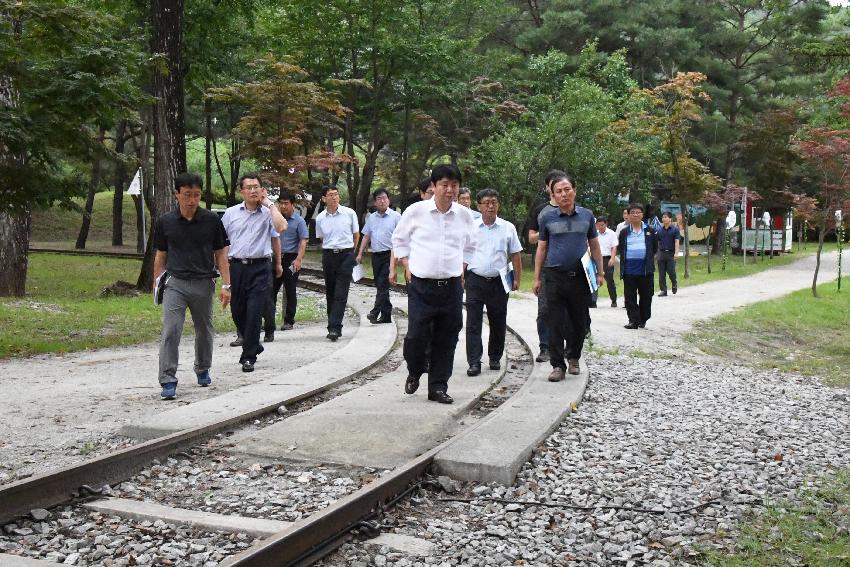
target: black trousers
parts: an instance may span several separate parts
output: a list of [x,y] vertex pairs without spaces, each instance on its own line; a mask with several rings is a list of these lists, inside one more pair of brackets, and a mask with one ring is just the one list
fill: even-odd
[[[613,301],[617,301],[617,295],[616,284],[614,278],[614,266],[609,266],[610,256],[603,256],[604,277],[607,287],[609,298]],[[597,288],[597,291],[593,293],[593,303],[597,301],[599,291]]]
[[352,248],[336,252],[329,249],[323,249],[322,265],[326,290],[326,297],[328,320],[327,330],[341,333],[343,319],[346,307],[351,281],[352,272],[355,262]]
[[545,278],[541,278],[541,286],[537,298],[537,309],[536,324],[539,341],[539,346],[541,351],[548,351],[549,345],[549,330],[547,312],[547,308],[545,288]]
[[566,368],[566,359],[580,359],[589,322],[589,309],[591,294],[584,271],[567,272],[551,269],[544,269],[545,288],[547,307],[547,320],[549,324],[549,342],[550,362],[553,368]]
[[392,305],[390,299],[389,287],[390,289],[389,274],[390,258],[391,254],[389,250],[382,252],[372,252],[372,261],[373,275],[377,292],[375,302],[370,314],[376,317],[383,321],[387,321],[391,320]]
[[263,329],[267,332],[275,331],[275,325],[277,302],[277,297],[281,289],[284,288],[284,305],[285,307],[283,321],[286,324],[294,324],[295,316],[297,305],[297,297],[296,290],[300,272],[293,273],[290,269],[291,263],[297,257],[297,253],[282,253],[283,275],[279,278],[275,277],[272,284],[270,296],[265,308],[263,318],[264,322]]
[[671,283],[674,288],[677,286],[676,261],[674,254],[674,251],[663,251],[659,250],[657,258],[659,285],[659,290],[666,293],[667,289],[666,276],[669,275]]
[[243,339],[242,354],[239,361],[256,362],[257,355],[263,351],[260,342],[261,318],[267,302],[273,278],[271,262],[244,264],[235,261],[230,263],[231,293],[231,313],[239,334]]
[[506,329],[506,319],[509,294],[504,291],[504,287],[500,277],[485,278],[467,270],[465,283],[466,299],[466,347],[467,361],[470,366],[480,365],[483,353],[482,337],[483,315],[483,310],[486,305],[490,331],[488,343],[488,357],[489,361],[500,360],[504,352]]
[[654,290],[653,273],[641,276],[627,275],[623,275],[625,303],[625,305],[630,323],[644,324],[651,318],[651,306]]
[[413,276],[408,286],[408,328],[403,347],[403,353],[410,375],[419,377],[427,370],[429,393],[447,390],[447,384],[452,372],[454,358],[459,332],[463,325],[462,304],[463,291],[459,277],[442,280],[421,279]]

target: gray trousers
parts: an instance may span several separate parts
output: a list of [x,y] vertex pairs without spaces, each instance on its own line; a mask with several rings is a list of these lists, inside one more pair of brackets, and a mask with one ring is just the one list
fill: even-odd
[[159,359],[159,384],[177,383],[176,373],[178,365],[179,347],[184,325],[186,309],[191,313],[195,331],[195,353],[194,370],[196,374],[209,369],[212,363],[213,341],[214,335],[213,331],[212,302],[215,289],[215,280],[211,278],[188,280],[171,276],[164,291],[162,304],[163,312],[162,318],[163,326],[160,344]]

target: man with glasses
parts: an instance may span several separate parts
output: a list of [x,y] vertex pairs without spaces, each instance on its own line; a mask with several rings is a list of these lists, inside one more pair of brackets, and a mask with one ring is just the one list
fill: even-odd
[[399,213],[389,208],[390,202],[388,192],[384,189],[379,187],[372,195],[374,205],[376,210],[368,216],[362,232],[362,236],[356,261],[361,264],[364,251],[369,247],[371,251],[373,275],[376,288],[376,297],[374,306],[367,316],[368,320],[373,324],[386,323],[391,323],[392,305],[390,299],[389,286],[390,282],[389,271],[391,263],[392,249],[391,236],[401,217]]
[[153,237],[155,278],[167,278],[162,297],[162,333],[159,352],[159,381],[162,387],[161,396],[164,400],[174,399],[176,395],[179,348],[187,307],[191,313],[195,331],[195,352],[194,371],[199,385],[205,387],[211,384],[209,370],[212,364],[213,340],[212,300],[215,291],[216,267],[222,278],[220,297],[223,308],[230,302],[231,294],[230,275],[227,259],[227,236],[218,215],[199,206],[202,193],[202,180],[197,174],[181,173],[175,178],[175,193],[178,209],[163,215],[156,224]]
[[261,322],[272,284],[273,274],[279,278],[282,274],[281,256],[273,254],[272,240],[287,229],[286,221],[267,195],[258,174],[248,173],[241,177],[239,183],[243,202],[228,208],[221,219],[230,240],[229,258],[232,287],[231,311],[239,335],[242,339],[242,353],[239,360],[243,372],[253,372],[257,356],[265,349],[260,344]]
[[338,189],[332,186],[326,186],[323,190],[322,198],[325,208],[316,218],[316,236],[322,240],[322,264],[326,293],[326,300],[328,317],[327,338],[333,342],[339,339],[342,333],[344,315],[355,261],[353,251],[357,246],[360,235],[359,224],[356,213],[353,209],[341,205]]
[[481,361],[483,353],[482,338],[483,311],[486,306],[490,331],[487,351],[490,370],[499,370],[505,343],[507,307],[509,294],[503,282],[503,275],[507,275],[510,263],[513,268],[513,278],[506,278],[512,290],[518,290],[521,277],[521,245],[514,225],[498,216],[499,206],[499,196],[496,190],[487,188],[477,193],[477,202],[481,216],[475,221],[478,228],[478,244],[467,265],[465,280],[467,314],[466,323],[466,353],[469,366],[467,376],[478,376],[481,372]]

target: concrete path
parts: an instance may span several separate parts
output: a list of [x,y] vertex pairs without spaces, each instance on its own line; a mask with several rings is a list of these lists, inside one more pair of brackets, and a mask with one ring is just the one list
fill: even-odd
[[257,368],[267,367],[270,371],[264,379],[214,398],[210,398],[197,403],[181,406],[135,420],[123,426],[121,430],[122,435],[142,439],[150,439],[186,429],[207,425],[223,419],[231,418],[251,412],[258,414],[301,399],[309,395],[345,381],[376,364],[390,351],[396,340],[397,329],[395,325],[373,325],[366,320],[365,315],[371,307],[374,300],[352,293],[347,304],[361,315],[357,324],[348,323],[343,330],[343,335],[351,338],[346,342],[331,343],[324,337],[326,330],[322,328],[319,333],[298,346],[298,352],[307,352],[312,343],[321,342],[341,345],[336,350],[315,361],[294,370],[284,371],[285,366],[275,366],[263,359],[265,352],[258,360]]
[[[691,348],[683,346],[682,337],[693,329],[693,325],[697,322],[721,315],[750,304],[780,297],[811,286],[815,262],[815,255],[808,255],[795,262],[745,277],[715,281],[699,285],[680,288],[677,294],[661,298],[656,296],[652,303],[652,316],[646,329],[628,330],[622,327],[628,322],[622,298],[618,298],[619,308],[611,308],[606,293],[603,289],[598,302],[599,308],[591,310],[593,338],[593,345],[599,348],[627,353],[637,352],[678,354]],[[823,255],[818,279],[819,283],[834,281],[837,276],[837,251]],[[683,270],[681,259],[678,268],[680,279]],[[729,261],[740,262],[741,257],[733,257]],[[755,261],[748,257],[748,262]],[[535,301],[529,298],[525,301]]]
[[[405,363],[395,371],[308,411],[258,431],[248,431],[230,437],[235,452],[257,456],[293,460],[386,468],[392,468],[432,448],[459,429],[461,418],[480,396],[503,376],[507,365],[504,355],[500,371],[492,371],[485,366],[478,377],[466,376],[465,332],[461,331],[455,354],[453,373],[448,390],[455,400],[455,404],[447,405],[427,401],[427,375],[423,375],[420,387],[416,394],[408,395],[403,392],[407,372]],[[395,307],[406,310],[406,298],[393,298]],[[484,344],[486,350],[487,330],[485,325]]]
[[0,553],[0,567],[54,567],[58,564],[54,561],[33,559],[11,554]]

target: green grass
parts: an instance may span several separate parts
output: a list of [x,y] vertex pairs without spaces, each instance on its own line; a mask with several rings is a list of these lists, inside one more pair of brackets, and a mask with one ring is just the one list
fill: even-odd
[[725,554],[717,551],[706,551],[703,557],[706,564],[718,567],[777,567],[791,565],[804,565],[812,567],[850,565],[850,477],[845,471],[828,478],[820,488],[803,491],[797,503],[782,502],[771,505],[762,513],[757,515],[743,525],[734,552]]
[[[47,353],[63,353],[88,349],[137,344],[158,339],[161,329],[161,310],[153,305],[149,294],[132,297],[100,297],[100,290],[118,280],[135,282],[141,263],[137,260],[70,256],[36,253],[31,254],[26,298],[0,298],[0,358]],[[214,325],[217,332],[233,331],[233,325],[229,310],[223,310],[217,302],[214,308]],[[320,316],[316,303],[309,298],[302,298],[299,302],[297,320],[313,319]],[[191,317],[187,312],[186,335],[192,334]]]
[[[743,277],[775,267],[786,265],[816,252],[817,248],[816,243],[808,243],[804,251],[788,253],[771,258],[755,258],[748,256],[744,266],[742,256],[729,255],[725,271],[721,269],[721,256],[713,255],[711,259],[711,273],[708,273],[708,261],[707,256],[690,256],[689,261],[689,278],[684,278],[684,259],[680,257],[677,262],[678,288],[686,287],[724,279]],[[524,254],[523,259],[523,273],[521,283],[521,290],[531,292],[534,272],[532,255]],[[618,292],[618,297],[623,297],[623,285],[619,275],[620,268],[618,263],[615,267],[615,280]],[[824,253],[836,250],[836,243],[829,243],[824,245]],[[604,283],[600,298],[608,298],[607,289]],[[658,288],[658,276],[656,271],[654,287]]]
[[687,340],[707,353],[722,356],[730,362],[791,371],[823,377],[828,383],[843,387],[850,387],[850,286],[850,282],[844,281],[840,293],[835,282],[818,286],[818,298],[813,297],[809,289],[798,291],[781,298],[753,304],[737,311],[698,324],[695,331],[687,336]]
[[[32,223],[33,229],[31,241],[35,244],[65,242],[72,248],[77,238],[82,220],[82,209],[85,199],[76,199],[75,203],[80,206],[79,210],[64,209],[57,207],[45,210],[34,210]],[[95,195],[90,229],[87,244],[104,244],[111,245],[112,229],[112,200],[113,196],[111,192],[103,192]],[[122,231],[124,244],[135,251],[136,235],[136,223],[135,206],[131,196],[124,193],[122,215]]]

